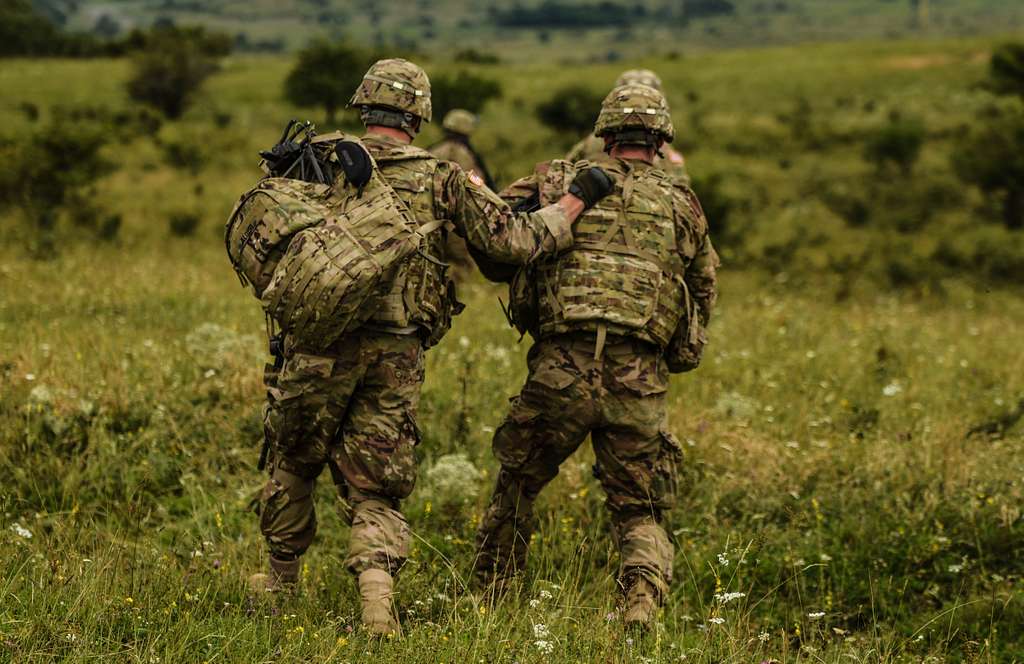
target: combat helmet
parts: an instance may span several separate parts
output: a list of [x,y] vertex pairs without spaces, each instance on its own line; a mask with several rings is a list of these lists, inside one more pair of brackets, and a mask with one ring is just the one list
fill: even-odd
[[477,116],[467,110],[461,109],[453,109],[446,114],[442,123],[442,127],[447,131],[463,135],[468,137],[475,131],[478,121]]
[[379,60],[370,66],[349,102],[349,107],[359,107],[364,124],[377,124],[401,128],[414,135],[419,129],[420,120],[430,122],[432,118],[431,93],[429,79],[425,71],[416,64],[400,58]]
[[674,137],[674,130],[667,101],[661,92],[649,86],[632,84],[616,87],[604,99],[601,110],[595,125],[595,136],[610,138],[609,144],[626,143],[656,146],[662,141],[671,142]]
[[662,82],[660,78],[654,71],[647,69],[633,69],[622,72],[614,85],[617,87],[625,85],[638,84],[648,86],[660,91],[662,90]]

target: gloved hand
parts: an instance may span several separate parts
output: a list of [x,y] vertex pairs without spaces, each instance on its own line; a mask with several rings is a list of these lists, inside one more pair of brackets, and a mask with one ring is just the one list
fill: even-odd
[[569,188],[569,193],[583,201],[586,209],[590,208],[610,193],[614,187],[614,180],[600,167],[593,166],[577,174]]

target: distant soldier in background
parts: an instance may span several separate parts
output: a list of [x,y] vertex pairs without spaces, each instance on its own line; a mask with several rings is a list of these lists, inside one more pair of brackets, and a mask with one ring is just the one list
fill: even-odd
[[[716,294],[717,257],[700,204],[691,188],[653,166],[656,152],[675,135],[665,98],[659,91],[641,84],[616,87],[605,99],[594,132],[611,150],[595,161],[615,180],[613,192],[577,220],[572,248],[519,270],[512,282],[509,308],[514,324],[536,340],[528,355],[529,376],[505,420],[494,434],[493,451],[501,465],[492,499],[477,530],[476,581],[498,593],[524,567],[533,529],[533,505],[541,490],[558,475],[559,467],[590,435],[597,461],[593,472],[603,487],[620,555],[618,581],[623,592],[623,619],[627,625],[648,625],[667,593],[672,576],[674,548],[663,523],[674,502],[681,447],[667,429],[666,396],[669,374],[693,370],[699,363]],[[560,194],[577,169],[593,164],[559,161],[510,186],[501,195],[517,207],[529,210]]]
[[[469,111],[461,109],[453,109],[446,114],[442,123],[445,134],[443,139],[429,147],[428,151],[437,158],[456,163],[468,174],[473,173],[482,178],[488,188],[495,189],[495,184],[488,171],[482,157],[471,145],[470,138],[478,125],[478,117]],[[464,240],[453,233],[449,233],[446,248],[446,260],[454,266],[460,274],[470,270],[473,264]]]
[[[666,143],[660,150],[660,154],[655,155],[654,165],[671,176],[677,178],[684,184],[690,185],[690,177],[686,169],[685,157]],[[607,148],[604,140],[593,134],[578,142],[569,152],[565,158],[570,161],[575,162],[583,160],[594,161],[605,154]],[[616,88],[623,85],[645,85],[663,93],[662,81],[655,72],[647,69],[634,69],[623,72],[615,83]]]
[[446,225],[468,240],[480,253],[505,263],[525,264],[544,254],[566,248],[572,241],[571,224],[582,211],[609,192],[609,176],[596,168],[580,172],[568,194],[534,213],[516,213],[478,177],[411,144],[422,123],[431,120],[430,82],[422,68],[401,58],[377,61],[366,73],[349,104],[358,109],[367,133],[361,140],[387,182],[425,230],[420,249],[382,281],[379,289],[365,304],[370,320],[325,350],[308,349],[285,335],[280,365],[266,374],[268,402],[264,412],[265,433],[271,448],[270,475],[259,500],[260,527],[270,551],[269,571],[249,577],[253,590],[274,592],[297,583],[302,557],[313,541],[317,528],[314,501],[315,482],[326,466],[347,506],[351,528],[345,566],[357,576],[362,605],[362,622],[372,634],[392,634],[398,629],[392,606],[393,579],[408,557],[411,534],[400,504],[412,491],[416,475],[414,448],[418,441],[417,411],[424,374],[424,351],[440,341],[460,307],[443,264]]

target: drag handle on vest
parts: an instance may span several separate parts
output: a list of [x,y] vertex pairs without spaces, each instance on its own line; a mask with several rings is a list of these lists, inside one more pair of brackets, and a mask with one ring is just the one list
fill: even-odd
[[578,173],[569,188],[568,193],[582,200],[587,210],[614,190],[614,181],[602,168],[594,166]]
[[361,191],[371,178],[373,167],[370,156],[362,146],[352,141],[339,141],[335,147],[335,152],[347,181]]

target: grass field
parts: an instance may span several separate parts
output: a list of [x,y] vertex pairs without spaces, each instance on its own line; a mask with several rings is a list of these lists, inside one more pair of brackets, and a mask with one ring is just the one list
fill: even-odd
[[[318,487],[321,531],[302,573],[301,596],[275,601],[247,596],[243,579],[262,564],[262,544],[248,503],[263,481],[256,469],[264,344],[261,313],[230,272],[220,239],[221,224],[238,194],[255,179],[255,151],[275,139],[284,120],[297,112],[278,98],[288,60],[231,57],[184,120],[104,150],[120,169],[100,181],[94,197],[125,220],[117,240],[102,243],[73,228],[60,229],[56,259],[36,260],[26,248],[33,236],[14,212],[0,218],[6,237],[0,257],[0,661],[279,662],[1024,662],[1024,436],[1012,415],[1024,408],[1023,301],[1018,287],[947,276],[925,288],[894,291],[828,268],[826,249],[891,238],[877,229],[849,229],[807,196],[814,175],[856,183],[871,172],[854,140],[896,107],[925,117],[930,137],[916,175],[948,179],[950,141],[988,96],[977,88],[992,39],[851,44],[740,51],[635,63],[655,67],[666,80],[693,170],[721,172],[739,207],[730,220],[756,243],[812,231],[825,238],[779,268],[745,264],[749,246],[725,252],[722,292],[705,366],[672,382],[670,422],[687,449],[687,490],[672,515],[677,580],[657,628],[643,638],[624,634],[614,619],[614,553],[589,450],[573,458],[541,499],[539,531],[521,590],[497,607],[481,606],[465,588],[474,530],[495,471],[488,440],[525,375],[526,341],[519,345],[497,306],[498,290],[474,280],[463,291],[468,308],[441,346],[430,352],[421,416],[420,480],[406,507],[417,545],[399,584],[404,637],[371,643],[358,630],[357,593],[341,564],[347,532],[329,481]],[[479,143],[506,181],[570,141],[543,128],[530,114],[537,98],[576,78],[603,89],[623,66],[566,67],[536,64],[478,71],[502,78],[506,96],[487,110]],[[10,137],[35,130],[18,106],[65,104],[125,107],[126,62],[0,61],[2,134]],[[810,99],[817,121],[848,137],[813,151],[799,145],[781,118],[800,96]],[[201,146],[206,159],[196,176],[167,165],[164,146],[175,141]],[[968,201],[940,217],[947,232],[986,223],[977,192],[965,192]],[[168,232],[168,216],[182,209],[202,215],[196,234],[180,238]],[[478,470],[451,475],[459,453]]]

